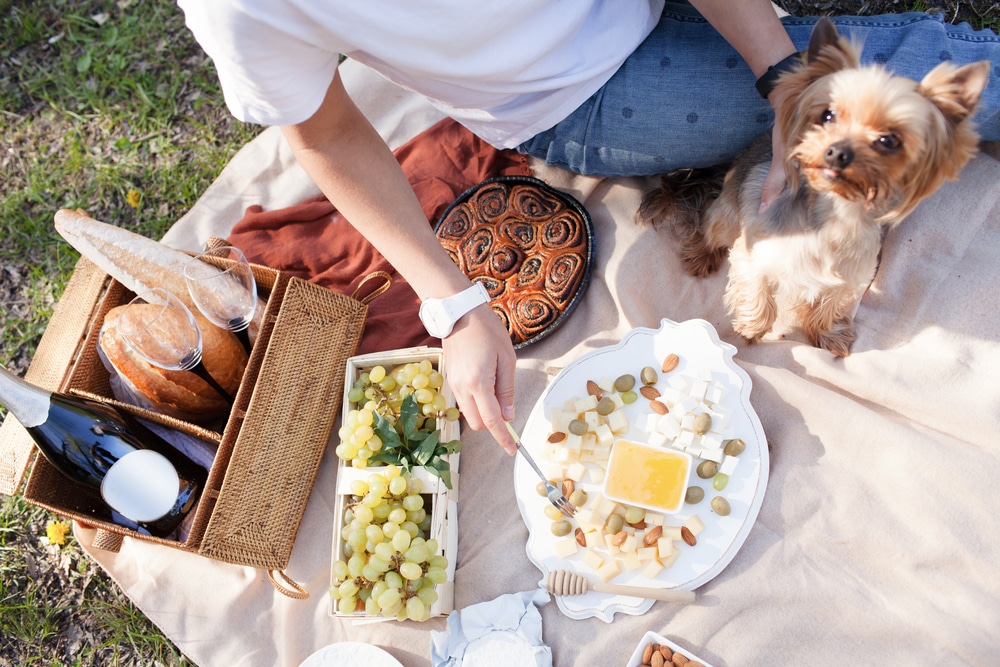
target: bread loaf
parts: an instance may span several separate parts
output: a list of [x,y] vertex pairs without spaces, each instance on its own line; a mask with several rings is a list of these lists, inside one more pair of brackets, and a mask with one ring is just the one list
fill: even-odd
[[[117,330],[117,320],[126,306],[118,306],[107,313],[101,333],[99,343],[104,355],[142,398],[146,407],[180,419],[195,422],[204,422],[227,415],[230,407],[226,399],[218,394],[207,382],[190,371],[172,371],[153,366],[134,353],[123,340]],[[202,363],[215,380],[232,395],[236,395],[248,360],[245,350],[235,335],[212,325],[199,315],[195,313],[203,338]]]
[[[193,312],[197,312],[197,306],[190,297],[184,277],[184,268],[193,258],[186,253],[128,230],[95,220],[81,210],[60,209],[54,216],[56,230],[81,254],[134,293],[139,294],[160,286],[176,295]],[[264,310],[260,302],[254,322],[251,326],[251,341],[255,338],[258,321]]]

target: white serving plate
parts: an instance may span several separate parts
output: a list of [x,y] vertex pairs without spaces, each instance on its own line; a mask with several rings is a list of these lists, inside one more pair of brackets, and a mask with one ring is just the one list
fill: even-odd
[[[714,578],[733,560],[748,535],[762,504],[768,476],[768,451],[762,426],[750,403],[751,378],[732,361],[736,348],[720,340],[713,326],[702,320],[689,320],[679,324],[664,318],[659,329],[639,328],[630,331],[618,344],[589,352],[562,369],[536,403],[521,435],[523,443],[544,470],[543,444],[551,432],[550,408],[562,406],[568,399],[586,396],[586,381],[632,373],[637,375],[644,366],[658,366],[670,352],[682,359],[675,373],[711,372],[712,379],[727,388],[722,404],[730,414],[730,427],[747,445],[724,493],[733,510],[725,518],[712,512],[708,502],[714,494],[710,480],[699,479],[691,469],[690,483],[705,488],[705,499],[697,505],[684,505],[680,511],[667,517],[666,525],[678,525],[695,513],[706,523],[696,546],[685,548],[676,563],[650,580],[638,570],[617,575],[610,583],[693,590]],[[529,531],[526,554],[542,573],[542,586],[549,570],[565,569],[597,581],[596,573],[581,562],[581,554],[561,559],[552,549],[556,539],[549,530],[550,520],[542,513],[548,501],[536,492],[538,477],[522,457],[518,457],[514,470],[515,491],[521,515]],[[579,619],[594,617],[611,622],[615,613],[643,614],[655,601],[629,597],[590,592],[580,596],[556,596],[557,605],[568,617]],[[628,432],[619,436],[643,441],[647,438],[642,426],[650,407],[643,398],[623,408],[631,424]],[[601,485],[584,481],[577,485],[591,495],[601,492]]]

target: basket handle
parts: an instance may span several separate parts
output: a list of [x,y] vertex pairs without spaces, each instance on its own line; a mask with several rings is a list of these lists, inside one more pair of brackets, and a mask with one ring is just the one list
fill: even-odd
[[[293,580],[282,570],[268,570],[268,579],[277,590],[283,594],[294,599],[303,600],[309,597],[310,593],[299,584]],[[282,581],[278,581],[279,576]]]
[[[392,277],[387,271],[377,270],[368,274],[361,280],[351,296],[366,305],[389,289],[392,283]],[[382,278],[383,283],[376,288],[370,293],[362,297],[358,295],[362,292],[362,287],[371,280]]]

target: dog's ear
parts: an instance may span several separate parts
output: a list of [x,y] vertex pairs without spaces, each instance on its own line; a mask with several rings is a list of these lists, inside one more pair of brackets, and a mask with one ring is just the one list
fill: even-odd
[[974,113],[984,89],[989,79],[991,65],[989,61],[982,61],[959,67],[947,62],[941,63],[925,76],[918,88],[919,92],[930,100],[942,113],[949,120],[956,125],[964,121]]
[[859,63],[859,49],[845,38],[840,37],[835,26],[832,21],[825,17],[821,17],[814,26],[811,36],[805,60],[809,67],[814,80],[840,70],[856,67]]

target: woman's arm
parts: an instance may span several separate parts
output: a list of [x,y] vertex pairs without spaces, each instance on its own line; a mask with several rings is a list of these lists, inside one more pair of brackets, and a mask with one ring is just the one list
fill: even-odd
[[[756,77],[760,77],[772,66],[797,51],[769,0],[692,0],[692,4],[742,56]],[[761,200],[761,212],[768,207],[781,191],[785,180],[784,160],[786,148],[776,125],[772,134],[773,157],[770,170],[762,187]],[[768,99],[776,113],[786,101],[773,92]]]
[[[436,238],[413,191],[392,152],[349,97],[337,73],[320,108],[305,122],[281,128],[299,163],[342,214],[369,240],[410,284],[420,298],[446,298],[471,286],[469,280],[448,256]],[[515,446],[503,422],[513,418],[515,356],[510,338],[499,319],[485,303],[466,314],[443,343],[447,360],[449,384],[469,425],[475,429],[487,428],[504,449],[513,454]]]

